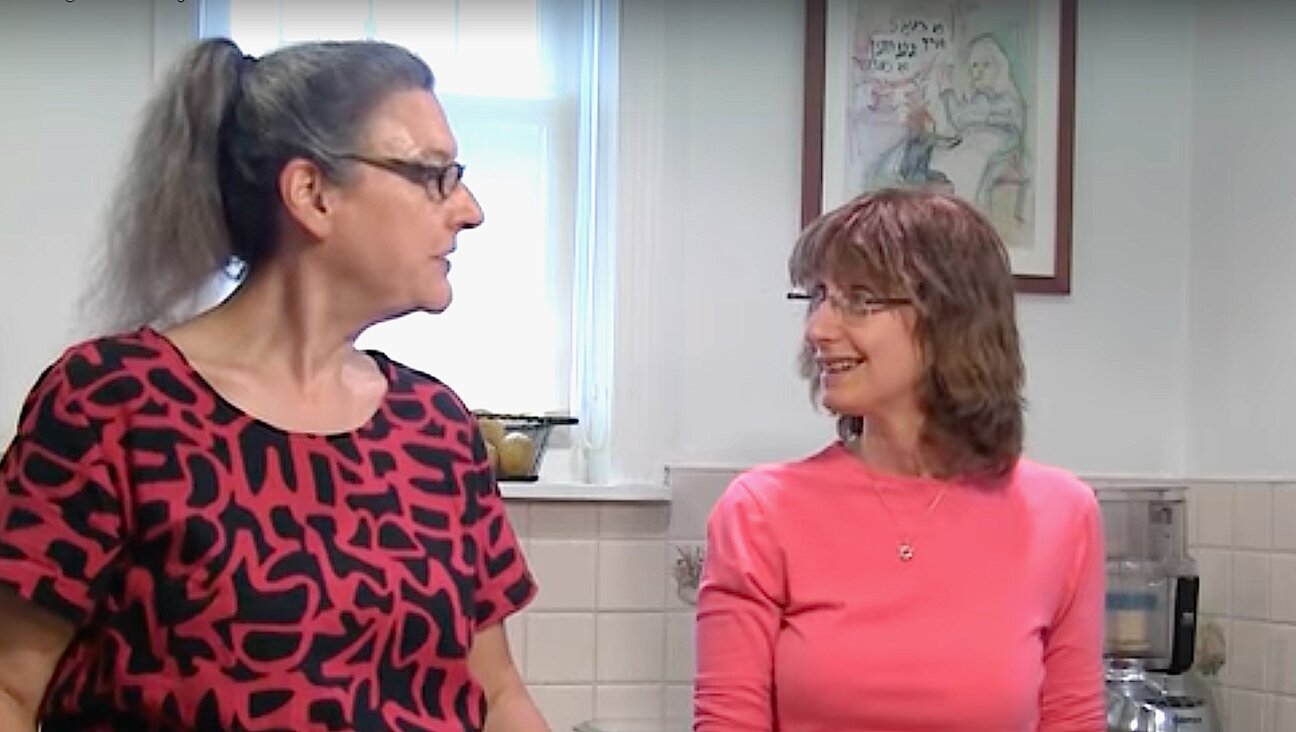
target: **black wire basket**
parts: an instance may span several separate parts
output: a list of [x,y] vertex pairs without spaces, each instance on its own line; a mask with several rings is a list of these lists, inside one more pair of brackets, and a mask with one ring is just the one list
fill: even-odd
[[564,415],[539,415],[500,413],[479,410],[473,413],[480,423],[485,420],[493,420],[500,424],[506,437],[511,434],[521,434],[529,438],[533,447],[533,455],[529,469],[525,474],[506,473],[498,469],[496,477],[498,481],[519,482],[538,482],[540,469],[547,450],[552,432],[555,427],[580,424],[578,418]]

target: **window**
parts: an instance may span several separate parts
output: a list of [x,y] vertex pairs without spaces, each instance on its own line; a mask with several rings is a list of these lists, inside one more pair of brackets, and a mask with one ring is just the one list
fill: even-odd
[[611,263],[601,218],[608,205],[598,199],[608,165],[599,131],[610,128],[597,112],[609,109],[616,49],[616,0],[355,0],[326,3],[309,0],[207,0],[202,11],[202,34],[229,36],[249,54],[260,56],[283,44],[318,39],[372,38],[402,44],[426,60],[437,78],[437,92],[457,137],[468,183],[483,206],[487,225],[460,235],[451,278],[456,301],[443,315],[416,314],[376,326],[362,336],[360,346],[377,348],[450,384],[472,408],[509,412],[560,412],[580,415],[583,424],[575,443],[583,448],[582,466],[601,448],[608,418],[611,319],[606,312]]

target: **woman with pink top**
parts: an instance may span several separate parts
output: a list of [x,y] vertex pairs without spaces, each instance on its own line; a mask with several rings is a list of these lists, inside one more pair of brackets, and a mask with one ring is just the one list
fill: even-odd
[[833,730],[907,732],[1101,732],[1104,728],[1102,649],[1104,582],[1100,513],[1092,490],[1068,472],[1024,459],[1022,401],[1024,370],[1014,312],[1014,288],[1005,247],[987,220],[965,201],[938,193],[887,190],[861,196],[816,220],[803,232],[789,260],[794,298],[808,302],[801,364],[813,394],[836,419],[840,439],[808,458],[751,469],[734,480],[711,513],[705,569],[698,602],[698,661],[695,696],[696,732]]

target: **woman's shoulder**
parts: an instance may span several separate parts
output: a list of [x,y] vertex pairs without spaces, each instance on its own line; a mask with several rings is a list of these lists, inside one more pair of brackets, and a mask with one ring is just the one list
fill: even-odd
[[166,360],[167,352],[166,345],[150,328],[99,336],[78,341],[66,346],[60,354],[45,367],[39,382],[60,381],[70,390],[81,391],[109,383],[115,383],[134,375],[146,374]]
[[723,498],[730,501],[757,501],[765,504],[790,500],[807,493],[806,488],[811,487],[819,488],[830,482],[833,477],[839,475],[845,453],[839,443],[834,443],[808,456],[782,461],[760,463],[740,471],[728,485]]
[[172,393],[179,382],[164,341],[149,329],[140,329],[81,340],[66,346],[59,355],[47,363],[26,394],[19,416],[18,434],[37,435],[42,439],[70,440],[73,433],[83,433],[89,439],[107,424],[119,420],[153,387]]
[[377,350],[367,350],[366,353],[370,355],[387,377],[389,384],[388,400],[402,401],[415,400],[424,404],[430,404],[441,414],[456,421],[470,419],[471,412],[463,400],[456,391],[439,378],[429,373],[396,360]]
[[1093,490],[1086,482],[1070,470],[1059,466],[1036,462],[1023,456],[1018,461],[1014,471],[1014,480],[1020,484],[1033,489],[1080,497],[1093,496]]
[[66,346],[56,363],[79,357],[99,358],[116,365],[120,362],[160,357],[166,352],[166,343],[161,335],[155,330],[149,327],[142,327],[137,329],[94,336],[73,342]]
[[1044,511],[1052,511],[1068,514],[1097,512],[1097,495],[1093,488],[1070,470],[1057,466],[1039,463],[1024,457],[1019,459],[1013,473],[1013,484],[1016,490],[1033,505]]
[[453,395],[455,393],[443,381],[431,374],[392,358],[382,351],[374,349],[368,349],[364,352],[369,355],[387,376],[392,385],[404,391],[416,390],[435,391],[446,391]]

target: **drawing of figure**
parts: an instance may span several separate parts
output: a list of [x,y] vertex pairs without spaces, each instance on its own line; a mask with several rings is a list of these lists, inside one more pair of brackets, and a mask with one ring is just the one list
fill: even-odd
[[915,84],[903,94],[899,94],[894,114],[903,127],[903,133],[899,140],[879,156],[868,172],[865,183],[866,188],[893,186],[938,190],[952,193],[954,189],[949,177],[940,169],[932,167],[933,154],[938,149],[951,147],[959,143],[958,138],[939,132],[920,84]]
[[1018,225],[1026,223],[1031,182],[1027,170],[1025,136],[1026,110],[1022,95],[1012,76],[1008,58],[996,40],[988,34],[971,39],[964,54],[966,84],[955,83],[954,70],[948,67],[944,71],[939,96],[950,135],[958,139],[958,144],[936,151],[935,160],[950,179],[957,193],[975,201],[979,207],[998,221],[1010,218]]

